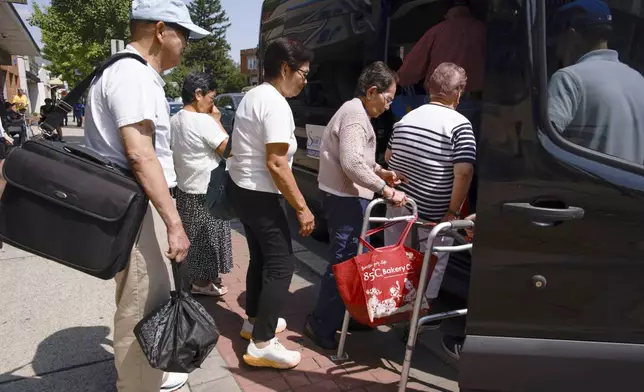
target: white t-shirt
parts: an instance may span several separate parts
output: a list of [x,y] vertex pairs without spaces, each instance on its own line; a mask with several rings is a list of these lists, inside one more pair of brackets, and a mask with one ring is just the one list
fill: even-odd
[[[170,145],[170,128],[169,107],[165,95],[163,78],[149,65],[145,65],[135,59],[126,58],[118,61],[104,71],[99,79],[93,81],[88,93],[86,111],[84,144],[89,148],[122,168],[130,168],[118,129],[125,126],[149,120],[155,124],[155,148],[165,174],[169,187],[176,186],[176,178]],[[125,52],[139,53],[132,46],[128,45]]]
[[182,110],[171,118],[172,140],[172,148],[174,159],[174,165],[177,176],[178,187],[185,193],[194,194],[206,194],[211,172],[219,164],[220,158],[215,150],[229,137],[226,133],[210,115]]
[[240,187],[251,190],[280,194],[266,166],[266,145],[276,143],[289,143],[288,158],[290,167],[297,148],[297,141],[294,133],[295,125],[291,109],[285,98],[270,84],[265,83],[250,90],[244,97],[240,103],[236,113],[232,142],[232,157],[227,160],[227,164],[232,180]]

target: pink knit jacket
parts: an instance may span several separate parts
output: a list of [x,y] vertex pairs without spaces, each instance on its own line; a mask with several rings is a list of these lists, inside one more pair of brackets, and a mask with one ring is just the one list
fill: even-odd
[[318,183],[340,193],[371,200],[375,194],[382,190],[387,183],[376,174],[382,168],[375,162],[376,148],[376,136],[373,127],[360,99],[356,98],[344,103],[328,124],[323,134],[321,144]]

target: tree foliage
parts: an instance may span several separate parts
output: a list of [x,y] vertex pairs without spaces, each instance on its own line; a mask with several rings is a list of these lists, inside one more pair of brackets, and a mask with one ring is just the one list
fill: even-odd
[[[193,22],[207,30],[212,31],[212,35],[189,44],[184,54],[182,65],[174,69],[166,78],[166,82],[174,82],[181,86],[184,77],[191,71],[199,71],[212,73],[218,83],[218,92],[225,92],[239,91],[247,84],[247,80],[240,72],[239,67],[235,66],[228,54],[230,47],[226,39],[226,31],[230,25],[228,16],[221,6],[220,0],[194,0],[188,6]],[[166,92],[170,96],[178,96],[172,83],[167,83]]]
[[[129,40],[129,15],[132,0],[51,0],[51,5],[43,7],[34,4],[34,13],[28,22],[41,29],[44,46],[42,50],[43,57],[52,63],[47,68],[55,75],[61,75],[63,80],[74,86],[110,55],[110,39]],[[188,6],[194,23],[214,33],[201,40],[190,42],[186,50],[181,64],[165,77],[167,83],[166,92],[168,96],[179,97],[184,77],[191,71],[207,71],[214,75],[220,87],[219,92],[239,91],[248,83],[228,54],[230,46],[226,40],[226,31],[230,25],[228,16],[221,6],[220,0],[194,0]]]
[[129,16],[131,0],[51,0],[51,4],[42,8],[34,3],[34,12],[29,21],[32,25],[41,29],[44,46],[42,51],[43,57],[52,63],[47,68],[55,75],[59,75],[71,85],[75,85],[110,55],[110,39],[117,39],[126,40],[129,35]]
[[229,65],[229,70],[226,78],[223,82],[221,87],[223,92],[241,92],[242,88],[248,86],[248,78],[243,74],[241,72],[239,64],[237,64],[231,61]]

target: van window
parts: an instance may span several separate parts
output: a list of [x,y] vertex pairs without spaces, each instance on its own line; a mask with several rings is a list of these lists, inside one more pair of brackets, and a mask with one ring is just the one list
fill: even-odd
[[542,113],[546,113],[544,126],[553,139],[557,139],[574,152],[615,165],[639,166],[644,169],[644,78],[644,24],[641,15],[644,15],[644,1],[638,0],[628,2],[592,0],[574,1],[553,1],[545,1],[545,49],[547,65],[542,71],[547,74],[547,98],[540,100],[544,106]]
[[[298,38],[314,51],[315,57],[308,79],[308,84],[301,94],[296,99],[301,106],[336,110],[346,101],[352,98],[359,74],[364,66],[371,61],[371,53],[373,45],[373,35],[375,31],[370,7],[352,7],[348,9],[343,9],[340,15],[334,12],[319,13],[328,17],[319,21],[320,15],[312,22],[292,26],[288,23],[283,34]],[[334,2],[327,4],[330,8],[347,5],[342,2]]]

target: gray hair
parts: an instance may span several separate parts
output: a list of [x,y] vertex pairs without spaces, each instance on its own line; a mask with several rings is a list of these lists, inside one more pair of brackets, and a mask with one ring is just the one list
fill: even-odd
[[446,62],[440,64],[433,72],[425,87],[433,99],[439,98],[448,99],[455,99],[465,88],[467,81],[467,76],[465,70],[461,67],[453,63]]
[[357,97],[365,97],[369,88],[376,86],[377,92],[382,93],[388,89],[392,84],[397,83],[398,79],[397,74],[393,71],[382,61],[377,61],[366,67],[362,72],[358,80],[355,95]]

